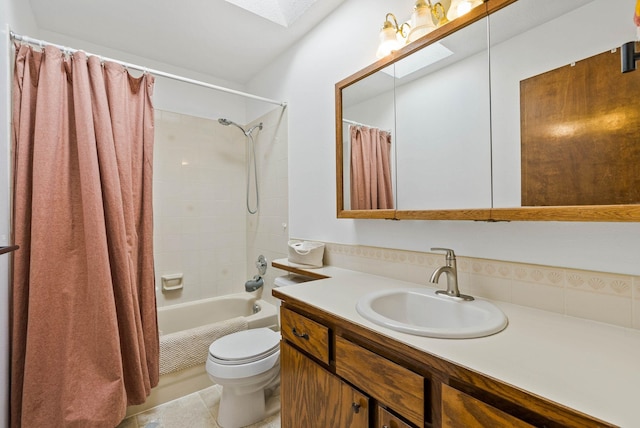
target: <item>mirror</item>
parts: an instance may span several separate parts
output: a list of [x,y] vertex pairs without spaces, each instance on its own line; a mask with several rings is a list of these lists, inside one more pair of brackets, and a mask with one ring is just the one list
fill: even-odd
[[467,26],[395,63],[397,197],[397,210],[447,210],[491,207],[491,168],[489,70],[487,42],[487,17]]
[[[636,29],[632,21],[634,0],[486,0],[483,6],[435,31],[336,85],[336,110],[338,189],[338,217],[357,218],[515,220],[590,221],[640,221],[640,202],[598,202],[588,198],[583,201],[556,199],[535,200],[527,196],[526,183],[533,181],[539,186],[573,180],[584,188],[594,187],[584,181],[599,182],[603,173],[594,169],[594,160],[575,162],[575,169],[565,168],[565,160],[557,162],[556,170],[569,170],[560,180],[549,167],[537,169],[543,163],[531,153],[552,152],[546,138],[531,138],[548,123],[546,118],[538,118],[538,125],[526,118],[537,117],[535,111],[548,111],[552,102],[559,104],[558,115],[563,114],[563,101],[556,95],[549,100],[529,91],[528,87],[540,88],[540,78],[609,51],[635,38]],[[347,183],[343,177],[350,174],[347,155],[348,141],[343,133],[343,118],[387,128],[394,114],[392,161],[396,210],[349,210]],[[640,115],[640,108],[616,100],[612,116],[600,111],[589,117],[560,118],[554,127],[566,133],[578,124],[590,123],[601,129],[603,116],[617,121],[613,128],[632,127],[626,134],[637,137],[640,121],[628,122],[628,117]],[[404,77],[399,74],[406,65],[435,45],[442,45],[455,54]],[[627,170],[630,178],[640,182],[640,161],[627,166],[614,168],[612,175]],[[359,98],[355,96],[362,84],[378,90]],[[369,106],[367,115],[357,116],[357,104]],[[382,69],[393,70],[391,84]],[[384,93],[386,98],[380,103],[371,101]],[[383,111],[375,112],[370,107],[384,105]],[[584,97],[577,104],[594,104]],[[610,158],[627,158],[612,151]],[[640,70],[625,75],[637,74],[640,80]]]
[[494,193],[493,206],[497,208],[531,206],[600,205],[640,203],[637,196],[640,177],[637,148],[622,152],[624,145],[637,146],[639,104],[629,92],[629,85],[640,82],[640,73],[620,73],[620,45],[634,38],[633,0],[519,0],[490,16],[491,52],[492,129]]
[[395,152],[396,139],[394,130],[395,123],[394,66],[393,64],[371,75],[354,85],[349,86],[342,91],[342,114],[343,170],[349,173],[343,174],[342,186],[344,190],[344,210],[373,209],[382,209],[382,204],[366,202],[353,193],[357,192],[358,187],[354,181],[352,193],[352,180],[358,180],[354,176],[363,169],[356,165],[352,165],[355,161],[357,165],[363,162],[362,157],[352,152],[351,133],[357,130],[370,128],[388,132],[390,136],[390,157],[387,161],[390,169],[391,189],[389,197],[392,203],[389,208],[393,209],[396,205],[395,198],[396,193],[395,172]]

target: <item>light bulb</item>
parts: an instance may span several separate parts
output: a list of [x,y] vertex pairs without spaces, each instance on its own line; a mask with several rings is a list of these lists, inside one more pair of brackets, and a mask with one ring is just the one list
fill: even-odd
[[469,12],[472,8],[472,4],[470,1],[464,0],[458,4],[458,5],[456,9],[457,15],[458,17],[463,15]]
[[424,1],[418,1],[411,16],[410,27],[411,29],[407,37],[408,42],[412,42],[429,33],[435,29],[435,26],[432,19],[431,10]]
[[402,45],[401,41],[398,38],[395,28],[391,27],[386,27],[381,30],[379,35],[380,43],[376,53],[377,58],[383,58],[390,54],[393,50],[398,50]]

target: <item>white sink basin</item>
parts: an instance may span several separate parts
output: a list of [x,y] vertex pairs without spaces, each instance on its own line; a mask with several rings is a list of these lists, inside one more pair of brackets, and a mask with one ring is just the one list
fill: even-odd
[[358,313],[366,319],[381,326],[409,334],[439,338],[473,338],[491,335],[503,330],[507,325],[507,317],[496,305],[484,300],[465,301],[443,296],[437,295],[433,289],[425,288],[406,288],[404,289],[389,289],[370,293],[362,297],[357,303],[356,308]]

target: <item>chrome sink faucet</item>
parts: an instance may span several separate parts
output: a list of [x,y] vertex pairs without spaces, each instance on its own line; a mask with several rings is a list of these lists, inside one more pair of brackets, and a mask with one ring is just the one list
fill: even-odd
[[457,268],[455,254],[452,249],[442,248],[431,248],[431,251],[446,251],[446,265],[436,269],[431,276],[430,281],[432,283],[437,284],[442,273],[445,273],[447,278],[447,290],[439,290],[435,293],[449,297],[458,298],[467,301],[471,301],[475,299],[472,296],[464,295],[459,292],[457,273]]

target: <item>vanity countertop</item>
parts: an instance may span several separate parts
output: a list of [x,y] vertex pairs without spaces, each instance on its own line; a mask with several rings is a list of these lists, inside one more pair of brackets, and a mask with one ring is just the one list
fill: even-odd
[[471,339],[439,339],[409,335],[379,326],[361,317],[356,310],[356,303],[362,295],[381,289],[428,286],[342,269],[326,267],[321,274],[332,277],[297,285],[279,288],[278,293],[312,306],[415,348],[582,412],[623,427],[640,427],[640,331],[582,319],[497,301],[492,302],[502,309],[509,319],[508,327],[500,333],[487,337]]

